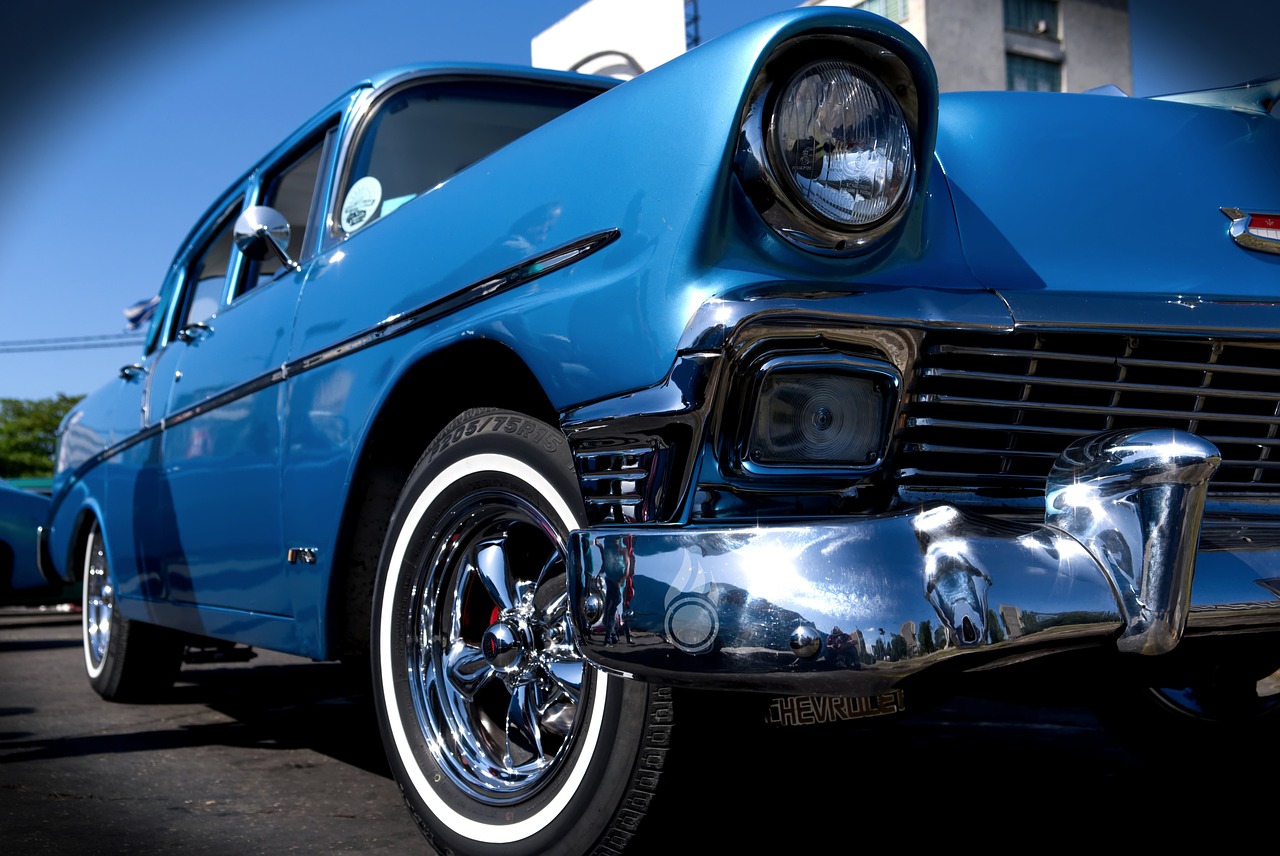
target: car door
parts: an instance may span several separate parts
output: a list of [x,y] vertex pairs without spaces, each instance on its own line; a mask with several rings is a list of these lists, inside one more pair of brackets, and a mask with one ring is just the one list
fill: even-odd
[[[311,271],[294,327],[290,363],[299,369],[288,377],[285,416],[285,529],[294,545],[307,551],[310,572],[321,576],[335,566],[340,518],[357,448],[393,367],[388,349],[366,346],[379,340],[376,327],[448,295],[448,290],[468,285],[469,270],[493,273],[495,261],[486,255],[465,272],[433,271],[428,259],[451,259],[454,251],[445,232],[422,232],[397,221],[396,211],[407,205],[433,205],[429,194],[483,157],[597,94],[595,89],[536,85],[451,74],[396,80],[382,90],[364,93],[349,112],[350,127],[344,131],[345,151],[335,157],[335,182],[321,244],[325,251]],[[298,605],[322,614],[321,586],[312,586],[315,603]],[[465,219],[449,223],[449,228],[468,229]],[[494,216],[509,216],[498,205]]]
[[[233,201],[221,215],[208,246],[191,260],[183,301],[176,306],[171,341],[152,378],[149,419],[164,419],[158,453],[161,476],[154,516],[165,524],[149,537],[161,553],[169,599],[177,603],[247,611],[266,616],[290,617],[294,612],[284,571],[285,553],[281,531],[281,383],[296,306],[307,269],[273,258],[252,261],[233,248],[233,230],[241,207]],[[323,131],[309,137],[251,178],[246,199],[279,208],[291,222],[293,253],[305,254],[307,224],[325,151]]]
[[[109,413],[107,447],[118,451],[106,459],[100,470],[105,482],[104,512],[101,522],[107,542],[111,547],[118,596],[140,598],[154,603],[166,597],[163,567],[139,537],[143,533],[160,534],[157,499],[158,452],[161,441],[157,425],[148,425],[148,405],[157,373],[163,373],[168,351],[164,346],[164,334],[172,303],[185,271],[186,257],[182,254],[171,268],[152,317],[141,356],[119,369]],[[205,242],[207,237],[198,233],[197,242]]]

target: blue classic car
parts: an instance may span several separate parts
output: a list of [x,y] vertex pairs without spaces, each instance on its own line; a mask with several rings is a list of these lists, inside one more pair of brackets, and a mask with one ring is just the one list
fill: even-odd
[[[0,606],[43,606],[68,604],[79,599],[79,585],[58,578],[46,579],[40,567],[37,554],[39,528],[46,522],[50,505],[50,498],[36,487],[30,489],[0,478]],[[43,484],[44,480],[27,480]]]
[[73,410],[62,425],[47,548],[56,573],[84,584],[84,656],[91,685],[108,700],[151,697],[172,684],[187,646],[211,638],[329,660],[367,662],[390,765],[422,830],[441,852],[586,852],[625,845],[670,776],[689,688],[722,689],[725,708],[754,704],[774,724],[866,720],[987,681],[1087,655],[1090,702],[1130,694],[1137,738],[1160,748],[1179,727],[1210,740],[1274,727],[1276,699],[1257,688],[1280,664],[1280,298],[1280,127],[1270,113],[1280,81],[1163,99],[1034,93],[940,94],[921,45],[889,20],[857,11],[815,8],[773,15],[625,83],[529,69],[421,66],[370,78],[333,102],[217,198],[174,257],[141,358]]

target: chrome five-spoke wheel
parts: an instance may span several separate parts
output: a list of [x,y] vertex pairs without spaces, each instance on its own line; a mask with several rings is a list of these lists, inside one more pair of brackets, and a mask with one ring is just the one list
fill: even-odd
[[371,648],[377,711],[391,769],[421,830],[439,851],[461,854],[587,853],[631,839],[645,815],[671,742],[673,705],[670,692],[599,673],[578,655],[568,601],[565,550],[569,531],[583,526],[582,502],[564,434],[546,423],[516,412],[482,409],[464,412],[439,433],[407,481],[391,518],[374,592]]
[[563,760],[575,735],[586,668],[574,649],[567,607],[563,545],[552,524],[533,505],[508,491],[476,493],[448,511],[432,552],[420,567],[413,586],[420,596],[412,607],[417,622],[405,665],[423,733],[444,772],[478,799],[498,802],[535,791]]

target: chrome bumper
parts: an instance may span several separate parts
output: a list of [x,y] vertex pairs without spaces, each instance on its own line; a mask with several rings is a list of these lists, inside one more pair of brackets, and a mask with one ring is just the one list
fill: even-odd
[[967,656],[963,667],[986,666],[1060,648],[1113,643],[1126,653],[1162,654],[1179,644],[1193,609],[1218,628],[1233,623],[1280,625],[1280,600],[1264,583],[1280,575],[1280,551],[1208,554],[1218,577],[1193,605],[1193,582],[1207,482],[1221,461],[1217,448],[1200,438],[1175,430],[1111,432],[1074,443],[1057,460],[1047,481],[1045,521],[1039,526],[1014,524],[940,504],[886,516],[855,517],[784,526],[594,528],[570,535],[569,582],[579,649],[596,666],[640,679],[794,693],[869,695],[892,689],[906,676]]

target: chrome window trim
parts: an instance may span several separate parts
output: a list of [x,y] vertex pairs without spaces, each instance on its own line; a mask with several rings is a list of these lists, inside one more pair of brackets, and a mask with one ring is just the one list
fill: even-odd
[[[179,316],[187,310],[186,302],[189,295],[189,281],[190,265],[198,253],[208,248],[209,244],[216,236],[217,230],[233,207],[238,205],[235,214],[243,210],[252,192],[252,182],[247,176],[221,196],[206,214],[174,262],[173,275],[176,281],[173,298],[166,309],[163,329],[153,353],[159,353],[171,344],[179,340]],[[228,266],[219,301],[219,311],[227,304],[234,277],[239,272],[239,255],[233,246],[228,261]]]
[[[300,133],[292,135],[289,140],[256,166],[249,175],[242,212],[255,205],[262,205],[267,185],[282,173],[296,165],[318,148],[320,152],[316,181],[308,208],[308,227],[301,236],[296,261],[301,265],[321,254],[320,219],[324,214],[324,201],[332,176],[331,167],[335,152],[334,138],[341,122],[341,113],[326,113],[323,118],[310,124]],[[246,289],[242,281],[245,263],[244,254],[233,247],[235,273],[231,279],[223,306],[229,306],[277,281],[281,274],[291,270],[283,265],[269,281]],[[298,224],[290,224],[291,230]]]
[[333,168],[329,173],[320,249],[322,253],[340,245],[356,233],[346,233],[336,219],[341,209],[340,195],[348,177],[355,145],[361,138],[379,106],[388,98],[405,89],[431,84],[447,85],[460,82],[500,84],[506,82],[518,85],[546,88],[576,89],[597,94],[607,91],[607,87],[590,83],[590,78],[584,75],[583,85],[578,86],[568,81],[531,80],[526,77],[508,77],[463,69],[416,70],[397,75],[377,85],[367,85],[356,94],[344,115],[339,131]]

